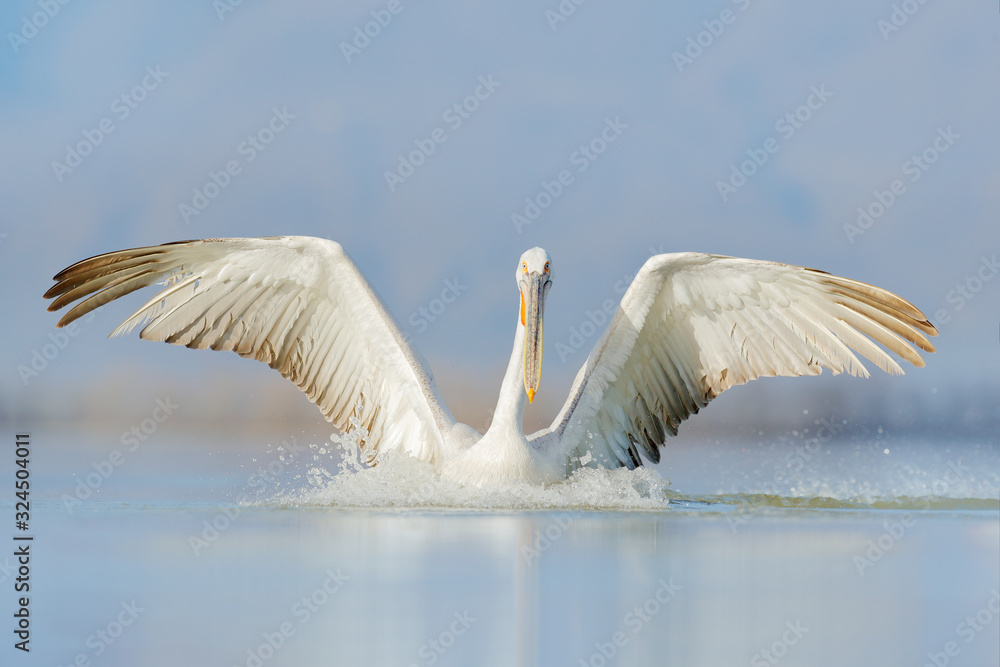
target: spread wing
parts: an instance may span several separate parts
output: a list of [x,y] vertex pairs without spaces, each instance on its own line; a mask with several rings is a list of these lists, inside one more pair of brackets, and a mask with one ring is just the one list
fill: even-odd
[[46,294],[51,312],[83,298],[58,322],[60,327],[111,301],[159,281],[165,287],[111,333],[114,337],[142,325],[140,338],[200,349],[227,350],[264,362],[295,383],[338,429],[355,434],[371,460],[385,449],[402,448],[420,459],[440,464],[444,434],[455,422],[442,401],[428,368],[408,343],[372,288],[338,243],[323,239],[292,237],[212,239],[179,242],[103,254],[74,264],[55,276],[56,283]]
[[918,367],[925,365],[916,348],[933,353],[935,349],[924,335],[935,336],[938,332],[915,306],[886,290],[816,270],[784,264],[695,253],[675,253],[650,257],[634,280],[609,326],[578,374],[567,401],[551,427],[533,435],[538,448],[555,448],[571,468],[585,462],[613,467],[642,465],[640,451],[655,463],[667,435],[676,435],[679,424],[728,388],[764,376],[818,375],[824,369],[868,377],[868,372],[855,352],[891,374],[904,373],[895,360],[872,340]]

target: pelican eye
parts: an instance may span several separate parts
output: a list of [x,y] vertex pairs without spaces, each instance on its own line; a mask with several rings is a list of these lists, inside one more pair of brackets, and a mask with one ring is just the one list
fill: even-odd
[[544,270],[546,273],[549,272],[550,268],[550,263],[548,262],[547,261],[544,267]]
[[525,274],[528,271],[526,262],[523,262],[522,265],[522,270]]

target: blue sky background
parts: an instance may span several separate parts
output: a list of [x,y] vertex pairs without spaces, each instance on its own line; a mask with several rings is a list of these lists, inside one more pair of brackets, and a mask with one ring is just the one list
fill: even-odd
[[[896,31],[884,32],[893,2],[584,2],[564,21],[549,23],[558,2],[505,2],[487,6],[402,0],[400,12],[348,62],[341,47],[386,10],[389,2],[244,2],[225,14],[205,0],[183,3],[71,2],[43,21],[36,2],[7,2],[0,9],[0,198],[0,293],[7,317],[0,360],[0,419],[102,416],[174,391],[188,397],[189,417],[276,419],[286,410],[305,415],[303,398],[270,370],[235,357],[103,337],[148,296],[134,295],[99,312],[36,376],[22,377],[57,322],[41,298],[55,272],[80,259],[110,250],[191,238],[301,234],[342,242],[428,360],[457,415],[481,426],[508,360],[518,303],[511,275],[521,251],[540,244],[553,255],[556,279],[546,313],[546,353],[541,400],[528,420],[549,421],[596,336],[581,351],[562,360],[555,350],[607,298],[620,298],[614,286],[654,252],[696,250],[808,265],[892,289],[922,309],[943,332],[925,369],[865,383],[830,377],[737,391],[745,408],[783,391],[799,401],[788,412],[824,410],[823,392],[847,394],[857,406],[880,406],[893,395],[897,417],[917,403],[971,422],[996,409],[1000,276],[983,281],[969,301],[948,295],[1000,252],[1000,128],[1000,12],[995,2],[923,3]],[[574,182],[520,234],[510,219],[565,168]],[[447,137],[414,173],[390,191],[384,175],[438,127]],[[779,149],[725,202],[716,184],[773,136]],[[844,228],[897,178],[907,189],[864,234],[849,240]],[[241,172],[189,223],[178,210],[232,159]],[[58,177],[52,166],[106,118],[115,126],[73,172]],[[276,107],[295,116],[250,163],[239,150],[242,141],[266,127]],[[501,85],[456,129],[442,115],[490,76]],[[608,118],[628,126],[581,174],[570,158],[599,135]],[[776,122],[806,102],[814,86],[833,93],[790,138],[776,131]],[[421,332],[410,319],[454,279],[468,288]],[[948,128],[959,138],[913,183],[902,169]],[[141,84],[149,67],[169,74],[123,119],[114,100]],[[700,35],[704,48],[681,72],[673,58]]]

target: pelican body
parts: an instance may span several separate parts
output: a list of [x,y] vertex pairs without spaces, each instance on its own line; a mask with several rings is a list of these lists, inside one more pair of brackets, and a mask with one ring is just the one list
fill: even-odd
[[824,370],[869,376],[857,353],[891,374],[904,373],[889,351],[920,368],[925,364],[917,350],[935,351],[927,337],[938,333],[919,309],[892,293],[867,284],[799,266],[698,253],[661,254],[650,257],[630,285],[604,333],[578,373],[564,405],[550,427],[526,436],[522,427],[524,409],[540,389],[544,315],[554,268],[548,252],[534,247],[521,255],[515,275],[519,296],[513,349],[490,427],[484,434],[455,420],[443,402],[431,374],[365,278],[339,244],[322,238],[286,236],[185,241],[102,254],[79,262],[58,273],[46,294],[52,311],[78,301],[57,324],[61,327],[113,300],[156,282],[164,287],[112,332],[112,337],[141,326],[140,338],[200,349],[228,350],[266,363],[296,384],[338,430],[353,434],[372,465],[387,450],[401,450],[431,463],[445,476],[473,486],[521,482],[544,485],[564,479],[580,466],[634,468],[658,460],[667,436],[724,390],[763,376],[817,375]]

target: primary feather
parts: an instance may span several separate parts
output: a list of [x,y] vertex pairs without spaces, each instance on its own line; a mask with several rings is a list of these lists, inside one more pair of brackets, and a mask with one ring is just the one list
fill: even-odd
[[363,276],[336,242],[308,237],[274,237],[194,240],[108,253],[79,262],[55,275],[56,283],[44,296],[55,299],[48,310],[56,310],[77,299],[84,299],[59,320],[60,327],[123,295],[160,281],[166,286],[112,332],[112,337],[142,326],[140,338],[200,349],[227,350],[264,362],[295,383],[338,429],[356,434],[372,459],[385,449],[402,448],[417,457],[440,465],[444,446],[443,432],[454,424],[423,361],[419,359]]

